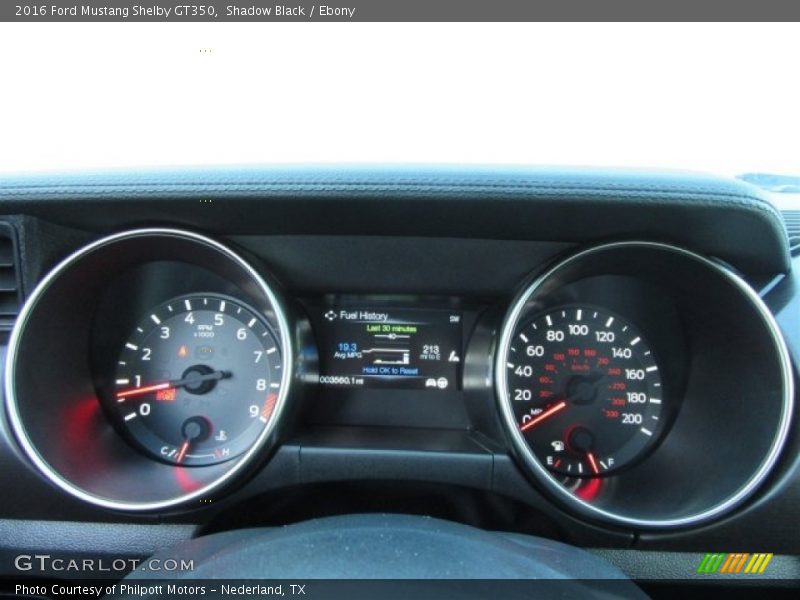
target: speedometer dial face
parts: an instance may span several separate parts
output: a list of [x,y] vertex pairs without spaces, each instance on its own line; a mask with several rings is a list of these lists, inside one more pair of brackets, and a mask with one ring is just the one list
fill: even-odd
[[127,338],[118,359],[110,405],[122,427],[139,447],[154,457],[170,463],[191,466],[212,464],[230,459],[246,451],[258,438],[269,422],[280,391],[282,375],[282,355],[278,339],[266,321],[254,310],[232,298],[218,295],[193,295],[173,299],[147,312]]
[[639,459],[657,438],[662,417],[663,395],[659,368],[648,344],[636,327],[610,312],[585,306],[554,309],[533,319],[520,322],[511,339],[506,362],[508,397],[520,431],[538,460],[550,471],[574,477],[602,477]]

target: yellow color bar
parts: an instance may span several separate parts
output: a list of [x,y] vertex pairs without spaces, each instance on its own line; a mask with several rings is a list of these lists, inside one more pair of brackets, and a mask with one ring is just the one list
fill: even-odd
[[773,553],[754,553],[751,558],[746,567],[743,573],[758,574],[763,573],[773,556]]
[[768,553],[770,554],[766,554],[758,572],[763,573],[770,561],[773,556],[773,553]]

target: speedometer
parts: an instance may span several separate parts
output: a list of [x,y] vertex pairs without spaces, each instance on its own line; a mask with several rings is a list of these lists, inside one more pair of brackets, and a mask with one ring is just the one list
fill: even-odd
[[539,461],[550,471],[574,477],[603,476],[631,464],[643,456],[658,437],[662,417],[663,391],[659,368],[650,346],[636,327],[608,311],[586,306],[571,306],[556,309],[519,323],[512,336],[506,359],[507,394],[520,432]]

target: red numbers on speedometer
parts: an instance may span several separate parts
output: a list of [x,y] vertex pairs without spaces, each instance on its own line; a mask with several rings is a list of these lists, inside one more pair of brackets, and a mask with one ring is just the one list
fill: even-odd
[[642,456],[657,437],[662,416],[663,392],[659,368],[649,346],[637,328],[610,312],[588,307],[566,307],[553,310],[534,319],[520,323],[512,336],[506,362],[509,400],[521,432],[539,461],[551,471],[575,477],[603,476],[632,463]]

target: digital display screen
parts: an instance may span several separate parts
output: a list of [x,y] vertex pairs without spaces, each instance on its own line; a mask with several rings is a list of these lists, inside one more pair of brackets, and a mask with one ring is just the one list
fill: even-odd
[[393,388],[444,391],[458,390],[462,348],[462,315],[458,312],[439,309],[426,309],[339,307],[323,308],[317,320],[319,324],[317,333],[320,355],[320,384],[325,386],[351,388]]

